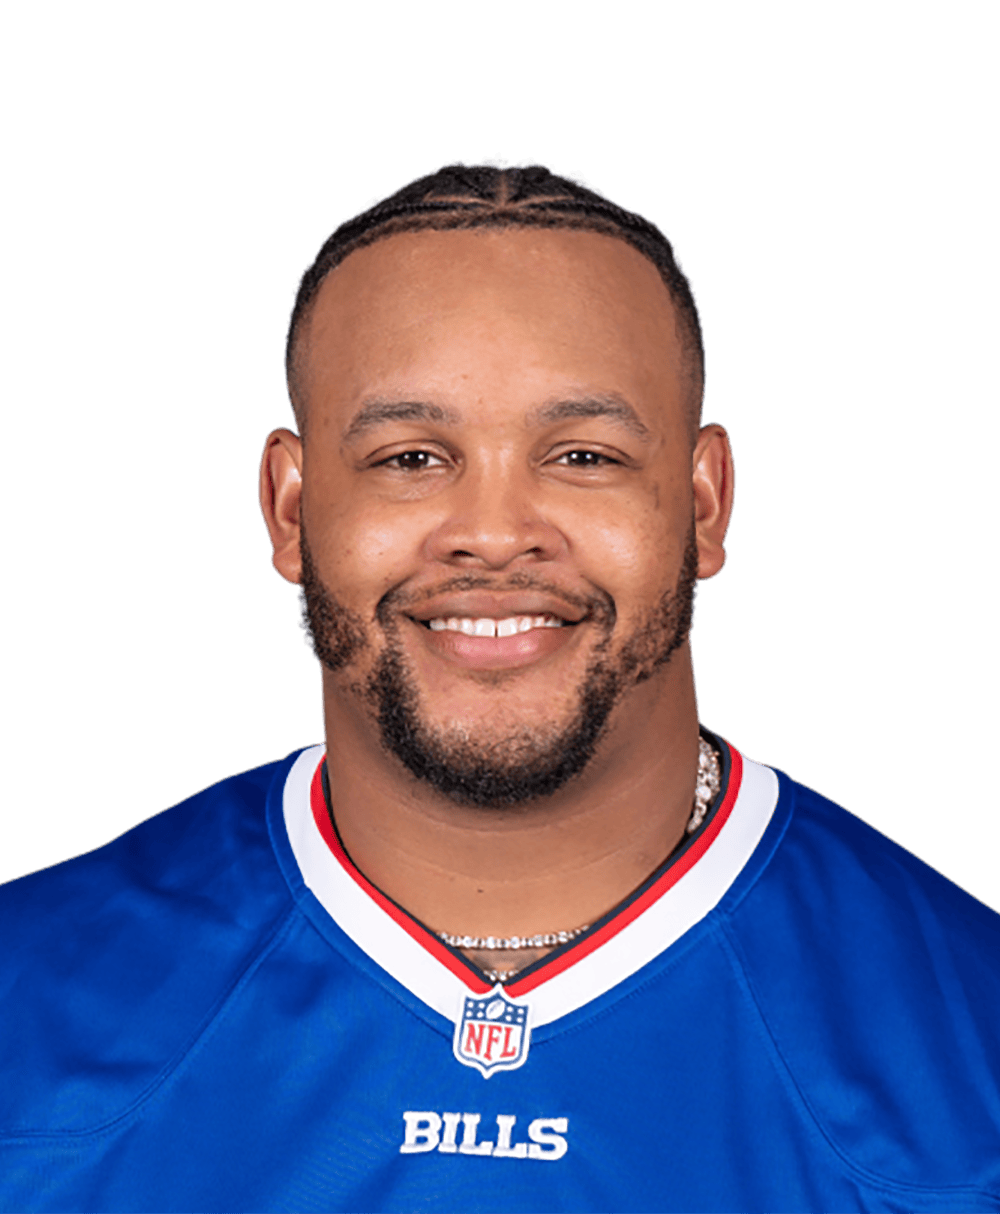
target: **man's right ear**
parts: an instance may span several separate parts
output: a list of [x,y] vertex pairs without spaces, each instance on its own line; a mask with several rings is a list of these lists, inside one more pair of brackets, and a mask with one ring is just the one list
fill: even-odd
[[297,584],[301,581],[300,531],[300,515],[302,484],[302,446],[300,438],[289,430],[282,428],[272,432],[266,441],[260,471],[260,502],[273,547],[273,563],[278,572],[290,582]]

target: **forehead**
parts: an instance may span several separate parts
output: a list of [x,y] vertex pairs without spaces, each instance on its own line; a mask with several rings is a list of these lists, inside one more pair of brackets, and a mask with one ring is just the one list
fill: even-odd
[[352,253],[323,282],[305,329],[300,374],[309,409],[341,411],[370,396],[420,392],[421,396],[500,395],[512,402],[569,388],[633,398],[637,405],[668,401],[676,407],[683,392],[683,355],[671,299],[655,266],[623,240],[591,232],[559,229],[483,228],[463,231],[425,231],[393,235]]

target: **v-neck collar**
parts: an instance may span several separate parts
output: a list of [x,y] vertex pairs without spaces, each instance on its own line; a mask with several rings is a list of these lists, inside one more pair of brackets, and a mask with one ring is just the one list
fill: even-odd
[[[738,876],[766,830],[777,802],[778,784],[774,771],[748,760],[721,739],[712,738],[722,752],[729,777],[700,830],[625,901],[578,938],[560,948],[503,987],[512,1000],[530,1003],[532,1024],[539,1027],[567,1015],[609,991],[662,953],[714,908]],[[335,922],[377,965],[429,1007],[453,1022],[460,1016],[467,996],[487,994],[494,986],[480,971],[369,882],[348,857],[332,825],[322,787],[323,747],[303,751],[287,775],[283,796],[283,817],[290,845],[304,883]]]

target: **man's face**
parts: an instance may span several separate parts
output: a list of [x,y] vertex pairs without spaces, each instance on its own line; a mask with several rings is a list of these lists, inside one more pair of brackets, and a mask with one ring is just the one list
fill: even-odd
[[353,254],[325,280],[308,327],[302,383],[308,417],[303,462],[301,579],[317,651],[326,666],[327,695],[342,710],[361,714],[409,769],[459,803],[485,805],[524,803],[554,790],[588,764],[615,709],[685,641],[698,556],[693,530],[691,441],[683,357],[669,297],[654,267],[622,241],[586,232],[509,230],[399,234]]

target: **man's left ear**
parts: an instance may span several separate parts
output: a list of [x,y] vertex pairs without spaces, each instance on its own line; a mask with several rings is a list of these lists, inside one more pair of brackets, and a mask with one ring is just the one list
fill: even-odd
[[694,516],[698,553],[698,578],[710,578],[721,569],[725,560],[724,540],[733,502],[733,460],[727,433],[720,425],[712,424],[701,428],[692,458]]

